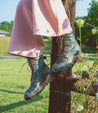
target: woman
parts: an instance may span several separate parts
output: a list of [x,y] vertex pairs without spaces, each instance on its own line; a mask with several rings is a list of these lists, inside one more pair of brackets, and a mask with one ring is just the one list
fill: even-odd
[[[32,72],[32,75],[30,87],[28,88],[24,95],[25,99],[27,100],[32,98],[39,94],[44,88],[47,84],[51,82],[51,72],[54,72],[60,71],[64,70],[65,71],[70,68],[74,65],[76,61],[75,60],[76,55],[78,55],[81,51],[79,46],[73,34],[71,26],[64,8],[62,3],[61,0],[20,0],[20,1],[17,7],[16,14],[12,31],[12,33],[9,45],[8,52],[10,54],[11,54],[27,58],[29,64]],[[55,63],[52,67],[51,71],[50,70],[46,64],[44,62],[45,57],[42,55],[42,51],[44,48],[44,44],[42,36],[49,36],[53,37],[60,36],[63,35],[63,46],[61,55],[60,55]]]

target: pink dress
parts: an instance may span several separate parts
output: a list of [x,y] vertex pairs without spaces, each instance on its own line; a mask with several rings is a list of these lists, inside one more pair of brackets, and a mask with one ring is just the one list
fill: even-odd
[[44,49],[44,44],[42,36],[49,36],[54,37],[58,36],[71,32],[72,30],[71,26],[64,8],[62,3],[61,0],[20,0],[20,1],[17,7],[14,23],[11,36],[10,43],[9,41],[8,53],[11,54],[24,57],[37,57],[42,54],[42,50]]

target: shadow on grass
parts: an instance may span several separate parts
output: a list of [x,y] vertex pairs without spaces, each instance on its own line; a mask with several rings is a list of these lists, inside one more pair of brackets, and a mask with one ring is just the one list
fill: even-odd
[[10,90],[0,89],[0,92],[5,92],[12,93],[23,94],[25,93],[13,91]]
[[82,48],[81,48],[83,53],[94,53],[94,55],[97,51],[97,48],[96,47],[88,46],[82,46]]
[[98,61],[98,58],[88,58],[88,60],[93,61]]
[[43,96],[40,95],[31,100],[25,101],[21,101],[13,103],[8,105],[2,106],[0,106],[0,113],[6,111],[19,107],[30,103],[38,101],[44,98],[43,97]]

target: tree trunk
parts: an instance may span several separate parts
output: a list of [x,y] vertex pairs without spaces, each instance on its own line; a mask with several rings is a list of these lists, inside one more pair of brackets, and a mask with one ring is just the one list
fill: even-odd
[[[50,88],[50,96],[49,105],[49,109],[48,113],[70,113],[71,97],[71,93],[72,92],[68,91],[67,90],[68,83],[64,81],[66,81],[66,78],[70,78],[72,74],[72,69],[71,69],[66,72],[60,73],[56,72],[58,73],[53,73],[54,77],[55,75],[55,79],[52,83],[51,81]],[[74,32],[75,13],[76,4],[75,0],[62,0],[63,3],[66,11],[68,15],[70,22],[71,22],[71,26],[72,26]],[[51,67],[54,64],[58,56],[61,52],[62,48],[62,42],[59,42],[59,43],[55,40],[57,40],[57,37],[53,37],[52,40],[52,48],[51,52],[52,50],[51,59]],[[66,3],[67,1],[67,5]]]

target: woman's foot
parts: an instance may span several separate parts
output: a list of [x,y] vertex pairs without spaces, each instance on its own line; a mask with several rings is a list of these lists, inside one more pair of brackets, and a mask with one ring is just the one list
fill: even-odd
[[[32,80],[31,83],[28,89],[27,89],[27,91],[25,92],[24,96],[25,100],[29,100],[35,97],[35,96],[37,96],[38,94],[41,93],[43,90],[48,85],[48,83],[50,83],[53,80],[53,77],[52,78],[51,72],[48,66],[44,63],[44,56],[41,56],[38,61],[38,69],[32,74]],[[33,65],[33,66],[30,65],[32,69],[34,69],[32,68],[34,66],[34,67],[37,67]],[[34,63],[30,63],[30,64],[34,64]]]
[[63,71],[65,71],[73,67],[76,62],[77,62],[78,58],[78,56],[81,52],[81,50],[72,32],[66,35],[65,36],[64,38],[63,36],[63,44],[62,51],[61,55],[57,58],[56,62],[52,65],[52,72]]

